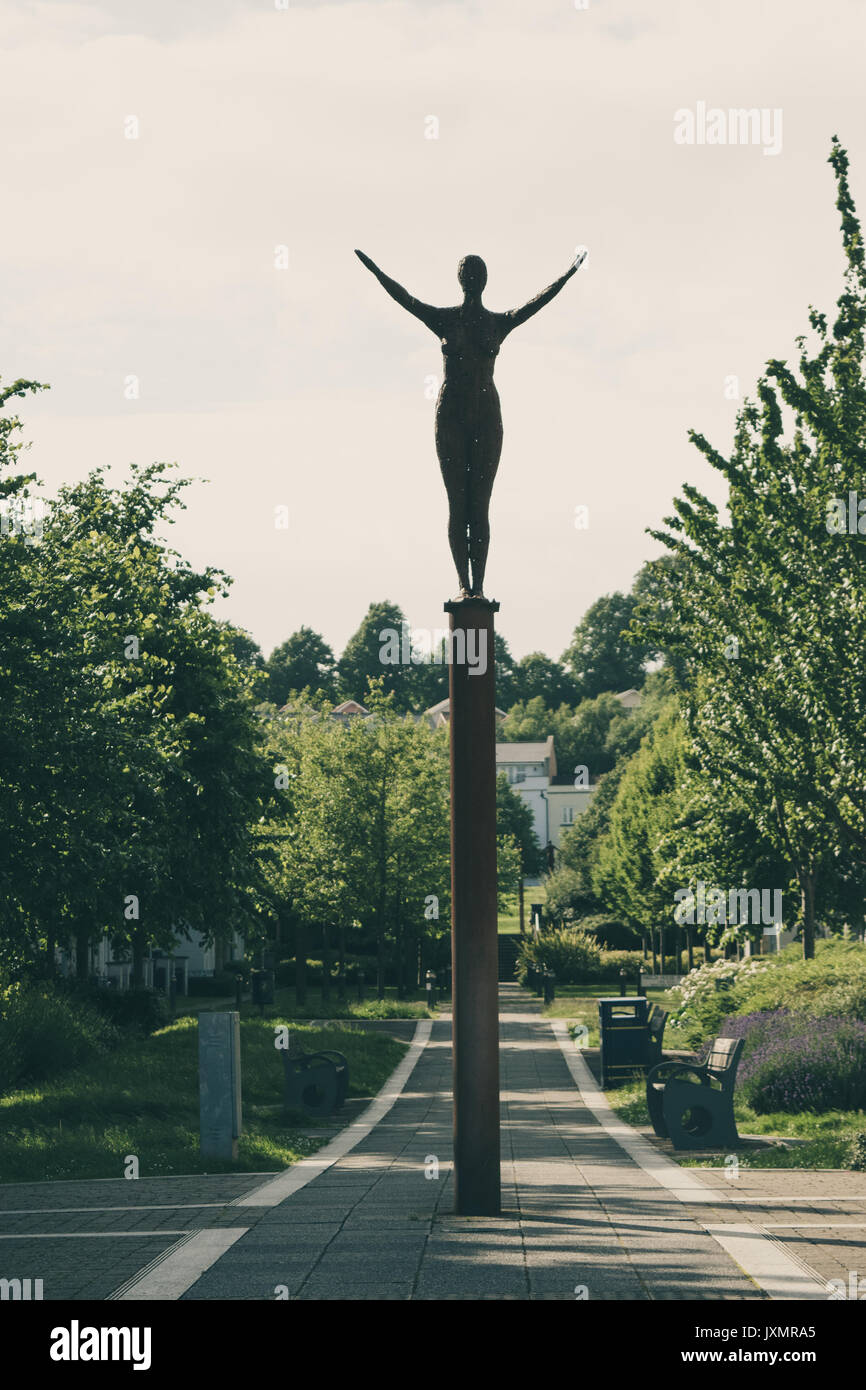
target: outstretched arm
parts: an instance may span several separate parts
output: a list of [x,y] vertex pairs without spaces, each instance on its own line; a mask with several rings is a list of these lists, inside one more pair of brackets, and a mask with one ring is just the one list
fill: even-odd
[[359,259],[374,275],[383,287],[398,304],[419,319],[431,330],[438,333],[440,312],[436,308],[416,299],[400,284],[386,275],[375,263],[357,248],[354,252]]
[[583,251],[577,257],[567,272],[549,286],[533,299],[517,309],[509,311],[502,315],[506,333],[528,320],[555,297],[567,282],[576,272],[584,260],[587,253]]

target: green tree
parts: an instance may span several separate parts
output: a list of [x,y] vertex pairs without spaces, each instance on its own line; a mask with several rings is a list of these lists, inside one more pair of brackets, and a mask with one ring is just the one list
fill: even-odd
[[659,581],[664,601],[655,604],[655,616],[638,624],[644,640],[675,654],[684,687],[689,731],[701,773],[784,861],[799,890],[804,956],[813,955],[816,926],[849,911],[866,886],[866,706],[866,570],[858,517],[841,532],[833,529],[841,511],[864,482],[866,272],[862,236],[849,189],[847,154],[834,139],[830,160],[835,172],[846,269],[834,323],[814,309],[809,312],[812,339],[798,338],[799,371],[774,358],[757,384],[757,402],[747,401],[739,413],[731,457],[725,458],[697,433],[690,436],[703,455],[729,482],[728,521],[696,487],[686,487],[664,532],[653,532],[679,560]]
[[617,592],[601,597],[592,605],[576,628],[571,642],[563,656],[563,662],[575,685],[579,698],[592,698],[604,692],[618,693],[630,688],[639,688],[643,684],[645,663],[655,654],[652,644],[645,641],[639,645],[628,634],[637,603],[633,595]]
[[268,678],[267,698],[279,707],[286,703],[290,696],[306,689],[312,692],[321,692],[326,698],[333,698],[335,693],[336,662],[332,651],[322,636],[307,626],[303,626],[272,652],[266,663]]
[[552,709],[564,704],[574,705],[578,697],[575,682],[560,663],[539,652],[532,652],[522,658],[514,669],[514,682],[517,698],[526,703],[537,697],[541,698]]
[[581,701],[577,708],[564,704],[552,709],[539,695],[527,701],[518,700],[510,708],[497,736],[504,742],[544,742],[549,735],[553,734],[559,781],[573,781],[577,767],[587,767],[590,781],[594,782],[614,765],[615,757],[614,747],[618,728],[631,720],[632,716],[611,693],[607,693],[590,700]]
[[[598,858],[610,826],[611,814],[624,776],[633,757],[658,720],[675,708],[668,672],[662,671],[648,675],[640,707],[624,715],[618,701],[614,702],[622,717],[613,717],[604,738],[604,752],[613,762],[611,769],[600,776],[588,808],[563,835],[556,869],[545,880],[548,897],[560,917],[572,919],[592,914],[617,914],[616,904],[599,895],[597,887],[601,882],[598,869]],[[608,697],[602,696],[595,702],[585,702],[589,711],[595,704],[603,710]]]
[[[544,852],[535,833],[532,814],[525,800],[510,787],[506,773],[500,773],[497,778],[496,797],[496,808],[498,847],[498,876],[500,900],[517,890],[519,900],[519,909],[521,932],[524,928],[524,878],[541,875],[546,862]],[[514,867],[508,854],[508,846],[517,851],[516,880]]]
[[496,706],[506,712],[517,698],[517,691],[515,675],[515,663],[505,638],[497,631],[494,635]]
[[248,850],[249,828],[258,796],[259,769],[253,748],[252,675],[231,653],[231,632],[205,610],[228,581],[215,570],[194,571],[155,537],[178,504],[184,481],[169,481],[165,464],[134,470],[125,489],[109,489],[99,471],[60,492],[46,509],[40,539],[12,530],[0,545],[4,601],[0,608],[0,693],[6,716],[0,743],[0,816],[16,830],[0,874],[0,929],[6,956],[52,968],[55,944],[75,938],[80,970],[87,971],[89,943],[105,933],[131,948],[138,981],[146,947],[173,945],[175,930],[201,929],[207,937],[242,926],[250,917],[256,875]]
[[401,608],[387,601],[371,604],[359,627],[349,640],[338,663],[338,692],[341,699],[354,699],[364,703],[371,681],[382,680],[384,693],[393,693],[399,709],[404,710],[410,707],[410,692],[413,668],[409,662],[383,660],[383,654],[389,658],[393,654],[388,634],[395,633],[401,648],[407,620]]
[[365,938],[373,943],[379,961],[378,986],[383,993],[387,959],[392,959],[401,988],[417,978],[420,950],[443,933],[447,922],[449,872],[448,751],[443,733],[395,710],[393,695],[384,695],[380,678],[367,694],[373,716],[340,722],[299,707],[265,722],[266,748],[277,778],[266,816],[276,847],[269,873],[275,908],[311,930],[336,926],[338,933],[357,920]]

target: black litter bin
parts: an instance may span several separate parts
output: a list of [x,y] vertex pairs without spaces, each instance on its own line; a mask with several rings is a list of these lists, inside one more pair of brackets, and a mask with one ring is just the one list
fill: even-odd
[[251,995],[252,1003],[263,1006],[274,1004],[274,971],[267,969],[252,969],[250,973]]
[[646,1067],[649,1057],[649,1002],[645,996],[617,996],[598,999],[601,1054],[601,1083],[603,1088],[625,1079],[634,1069]]

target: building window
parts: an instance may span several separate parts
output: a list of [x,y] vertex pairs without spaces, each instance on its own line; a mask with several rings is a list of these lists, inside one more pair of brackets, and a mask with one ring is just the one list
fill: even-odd
[[561,824],[564,825],[572,825],[574,820],[574,808],[570,806],[563,806]]

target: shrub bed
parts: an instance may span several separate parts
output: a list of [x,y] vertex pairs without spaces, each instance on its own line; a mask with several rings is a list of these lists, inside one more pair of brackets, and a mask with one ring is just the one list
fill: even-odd
[[856,1110],[866,1106],[866,1023],[831,1015],[817,1018],[804,1013],[783,1009],[730,1017],[724,1023],[723,1036],[746,1040],[736,1084],[744,1100],[757,1114],[810,1112],[817,1113],[835,1109]]
[[546,966],[554,971],[558,984],[583,984],[609,980],[619,982],[619,971],[625,967],[632,988],[643,959],[639,951],[603,950],[594,936],[577,926],[546,930],[536,939],[528,935],[520,941],[516,967],[517,978],[525,984],[530,965]]
[[697,1047],[719,1032],[727,1016],[784,1010],[807,1014],[812,1018],[829,1017],[866,1022],[866,948],[860,943],[833,940],[817,942],[815,959],[803,961],[799,946],[792,944],[776,955],[752,957],[741,962],[720,960],[691,971],[675,992],[670,1025],[678,1031],[682,1046]]
[[22,1086],[48,1079],[111,1050],[121,1040],[120,1030],[97,1008],[79,999],[73,999],[63,990],[46,984],[25,989],[15,986],[0,993],[0,1093],[5,1094]]

